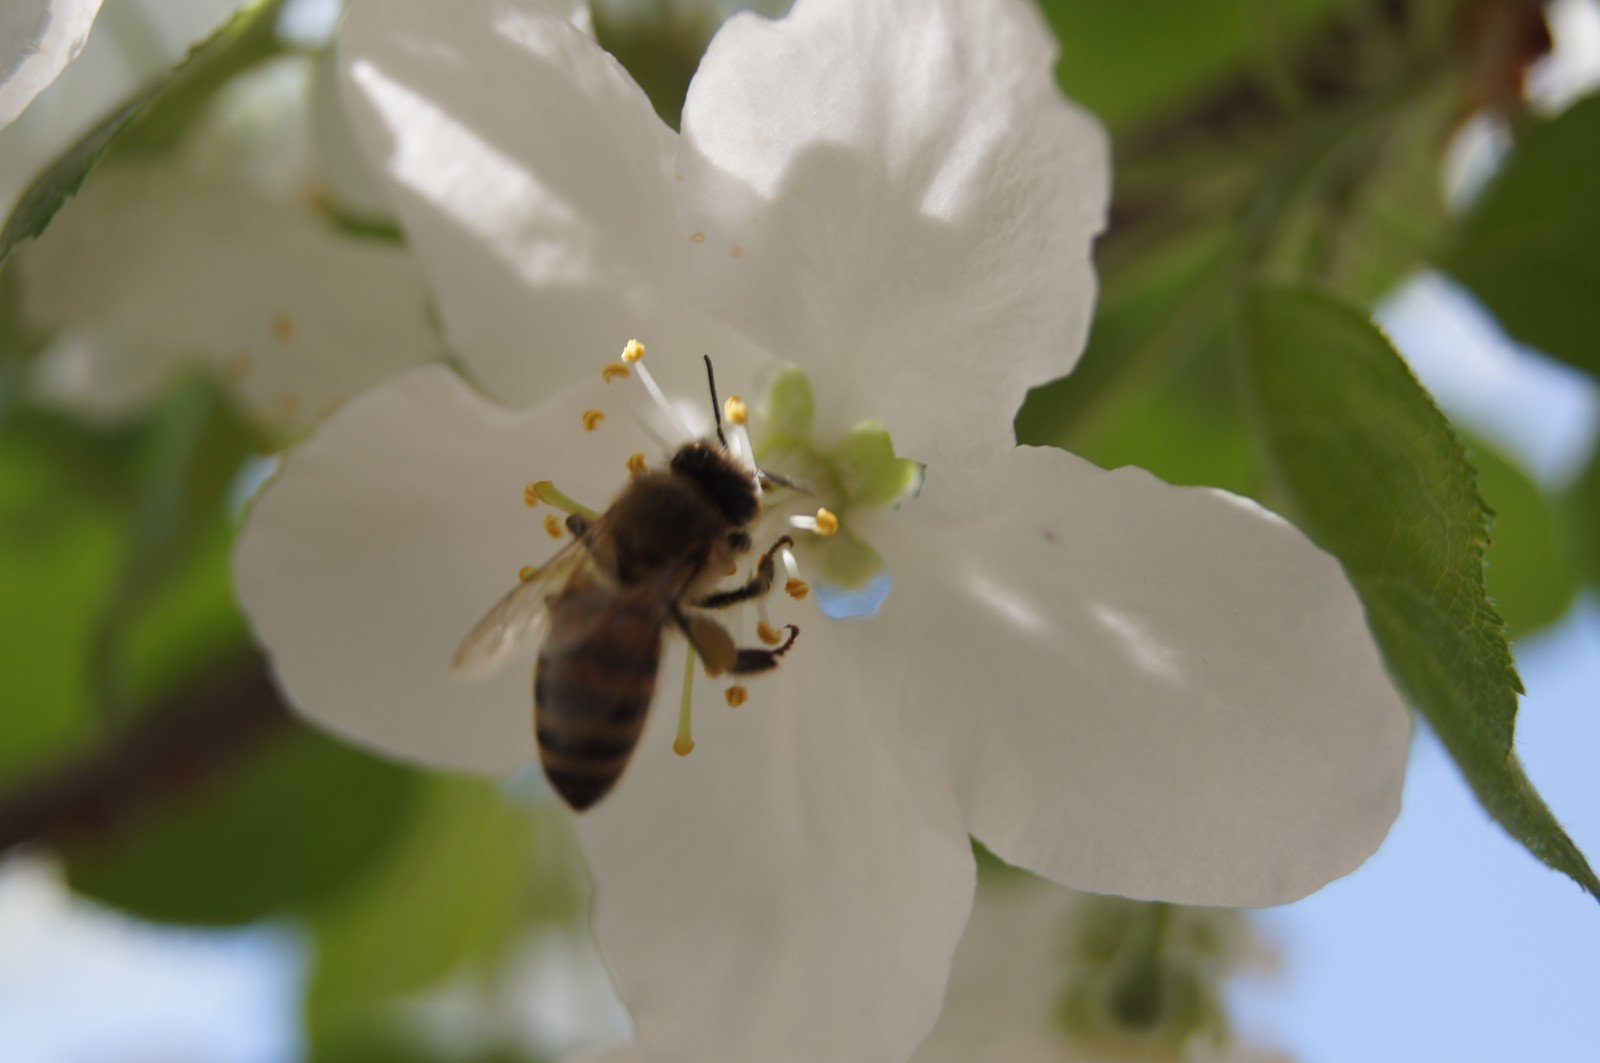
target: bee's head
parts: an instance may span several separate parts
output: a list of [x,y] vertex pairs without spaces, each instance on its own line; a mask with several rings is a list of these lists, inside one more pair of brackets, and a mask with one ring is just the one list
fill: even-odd
[[752,472],[738,463],[717,443],[706,441],[697,441],[683,445],[672,458],[670,466],[672,472],[692,480],[717,507],[732,526],[743,527],[753,522],[760,513],[761,504],[758,484]]

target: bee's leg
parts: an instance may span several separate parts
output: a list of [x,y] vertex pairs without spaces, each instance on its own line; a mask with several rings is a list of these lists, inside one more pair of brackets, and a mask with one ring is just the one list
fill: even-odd
[[779,658],[788,652],[798,637],[798,628],[793,624],[784,626],[788,637],[776,648],[740,648],[729,672],[733,675],[745,675],[763,672],[777,668],[779,663]]
[[707,616],[685,613],[674,605],[672,612],[672,617],[702,660],[708,676],[715,677],[727,672],[736,666],[739,654],[731,636],[721,624]]
[[779,538],[759,559],[754,573],[746,584],[732,590],[714,593],[692,603],[696,608],[709,609],[722,609],[766,595],[770,590],[775,578],[775,557],[784,547],[793,547],[793,540],[785,534]]

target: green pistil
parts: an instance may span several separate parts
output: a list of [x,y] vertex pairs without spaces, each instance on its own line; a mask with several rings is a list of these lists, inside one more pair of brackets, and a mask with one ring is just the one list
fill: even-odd
[[892,506],[914,495],[922,480],[922,465],[896,456],[888,430],[878,421],[863,421],[830,446],[818,446],[811,437],[816,402],[808,377],[792,367],[780,374],[756,411],[750,427],[759,464],[807,485],[840,520],[842,529],[832,537],[803,539],[803,548],[813,558],[826,582],[845,590],[860,589],[885,568],[881,554],[851,530],[851,517],[867,510]]

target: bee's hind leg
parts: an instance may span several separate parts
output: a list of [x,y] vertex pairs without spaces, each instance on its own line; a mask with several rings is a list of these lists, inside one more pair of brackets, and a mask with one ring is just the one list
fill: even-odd
[[768,671],[778,667],[780,658],[790,649],[798,637],[799,631],[795,625],[785,625],[787,637],[780,646],[772,648],[739,648],[734,663],[728,672],[732,675],[747,675]]
[[775,557],[784,547],[793,547],[793,541],[787,534],[779,538],[761,557],[751,578],[742,586],[731,590],[713,593],[692,603],[695,608],[708,609],[722,609],[764,596],[769,593],[775,578]]

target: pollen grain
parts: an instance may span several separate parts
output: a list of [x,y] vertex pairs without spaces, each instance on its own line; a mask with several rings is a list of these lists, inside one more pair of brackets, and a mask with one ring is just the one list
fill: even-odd
[[630,339],[626,345],[620,357],[623,362],[629,365],[639,362],[644,356],[646,352],[645,346],[636,339]]
[[748,406],[738,395],[729,395],[724,404],[724,417],[730,423],[737,426],[745,426],[748,422]]

